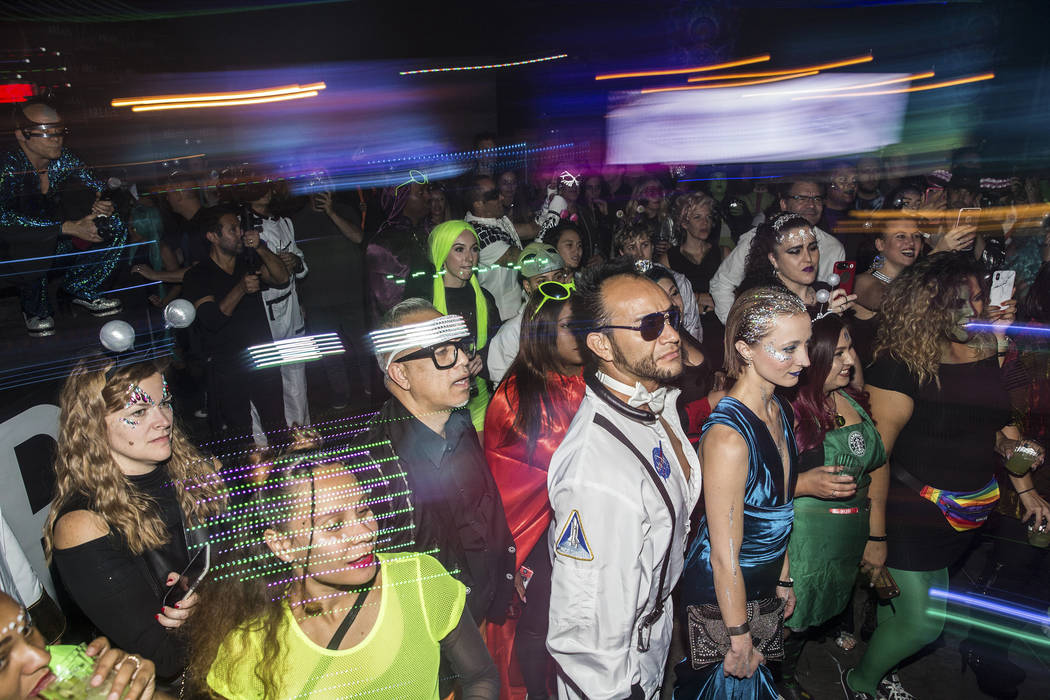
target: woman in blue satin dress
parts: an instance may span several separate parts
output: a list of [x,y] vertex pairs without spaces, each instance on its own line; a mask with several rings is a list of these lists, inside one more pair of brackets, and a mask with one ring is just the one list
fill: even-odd
[[811,334],[809,317],[802,301],[790,291],[766,287],[753,289],[739,296],[728,315],[726,331],[726,369],[737,382],[716,407],[705,426],[699,450],[703,478],[704,515],[687,555],[681,583],[682,607],[716,604],[729,634],[730,648],[721,662],[695,668],[690,657],[676,667],[675,700],[709,699],[758,700],[775,699],[779,696],[761,653],[754,646],[747,622],[747,602],[775,596],[785,600],[784,617],[789,617],[795,608],[786,549],[793,519],[793,497],[797,459],[789,404],[773,395],[777,386],[794,386],[802,370],[809,365],[806,344]]

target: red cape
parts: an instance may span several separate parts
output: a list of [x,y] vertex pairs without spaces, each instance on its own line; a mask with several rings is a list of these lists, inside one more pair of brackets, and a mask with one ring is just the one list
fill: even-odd
[[[495,391],[487,411],[483,436],[486,459],[502,498],[507,521],[514,540],[517,554],[516,568],[520,567],[535,546],[546,546],[544,539],[552,515],[547,492],[547,472],[552,455],[560,444],[583,399],[586,387],[582,376],[566,376],[551,372],[546,378],[555,409],[549,423],[541,432],[530,460],[525,436],[513,430],[513,422],[518,410],[518,398],[515,377],[510,375]],[[525,688],[514,657],[513,644],[516,620],[509,619],[502,625],[487,624],[486,629],[487,644],[501,676],[501,700],[524,700]],[[532,410],[544,411],[541,404]]]

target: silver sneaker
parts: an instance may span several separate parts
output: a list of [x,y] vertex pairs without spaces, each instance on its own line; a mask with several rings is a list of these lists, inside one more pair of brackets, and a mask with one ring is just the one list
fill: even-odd
[[43,317],[23,315],[28,334],[32,337],[43,337],[55,334],[54,320],[49,316]]
[[877,687],[876,700],[916,700],[915,696],[904,689],[897,672],[891,672],[881,680]]
[[118,299],[103,297],[99,297],[89,300],[75,297],[72,301],[73,304],[83,307],[94,315],[100,317],[112,315],[119,313],[122,309],[122,304]]

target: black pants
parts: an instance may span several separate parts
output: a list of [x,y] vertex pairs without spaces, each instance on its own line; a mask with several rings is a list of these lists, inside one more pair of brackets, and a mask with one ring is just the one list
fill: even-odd
[[221,434],[224,425],[229,447],[252,443],[252,425],[250,404],[254,404],[258,411],[262,427],[271,445],[285,442],[286,424],[283,405],[283,389],[279,367],[255,369],[239,356],[235,359],[213,357],[209,364],[209,418],[214,433]]
[[541,538],[523,564],[534,572],[526,591],[526,602],[516,627],[514,649],[530,700],[547,698],[549,684],[552,679],[552,661],[545,644],[548,629],[552,568],[545,538]]

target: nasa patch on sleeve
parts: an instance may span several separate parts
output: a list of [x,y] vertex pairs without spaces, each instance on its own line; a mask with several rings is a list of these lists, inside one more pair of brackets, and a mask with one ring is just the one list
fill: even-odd
[[581,519],[578,511],[573,510],[563,530],[558,539],[555,550],[556,554],[583,561],[591,561],[595,558],[589,547],[585,533],[582,527]]

